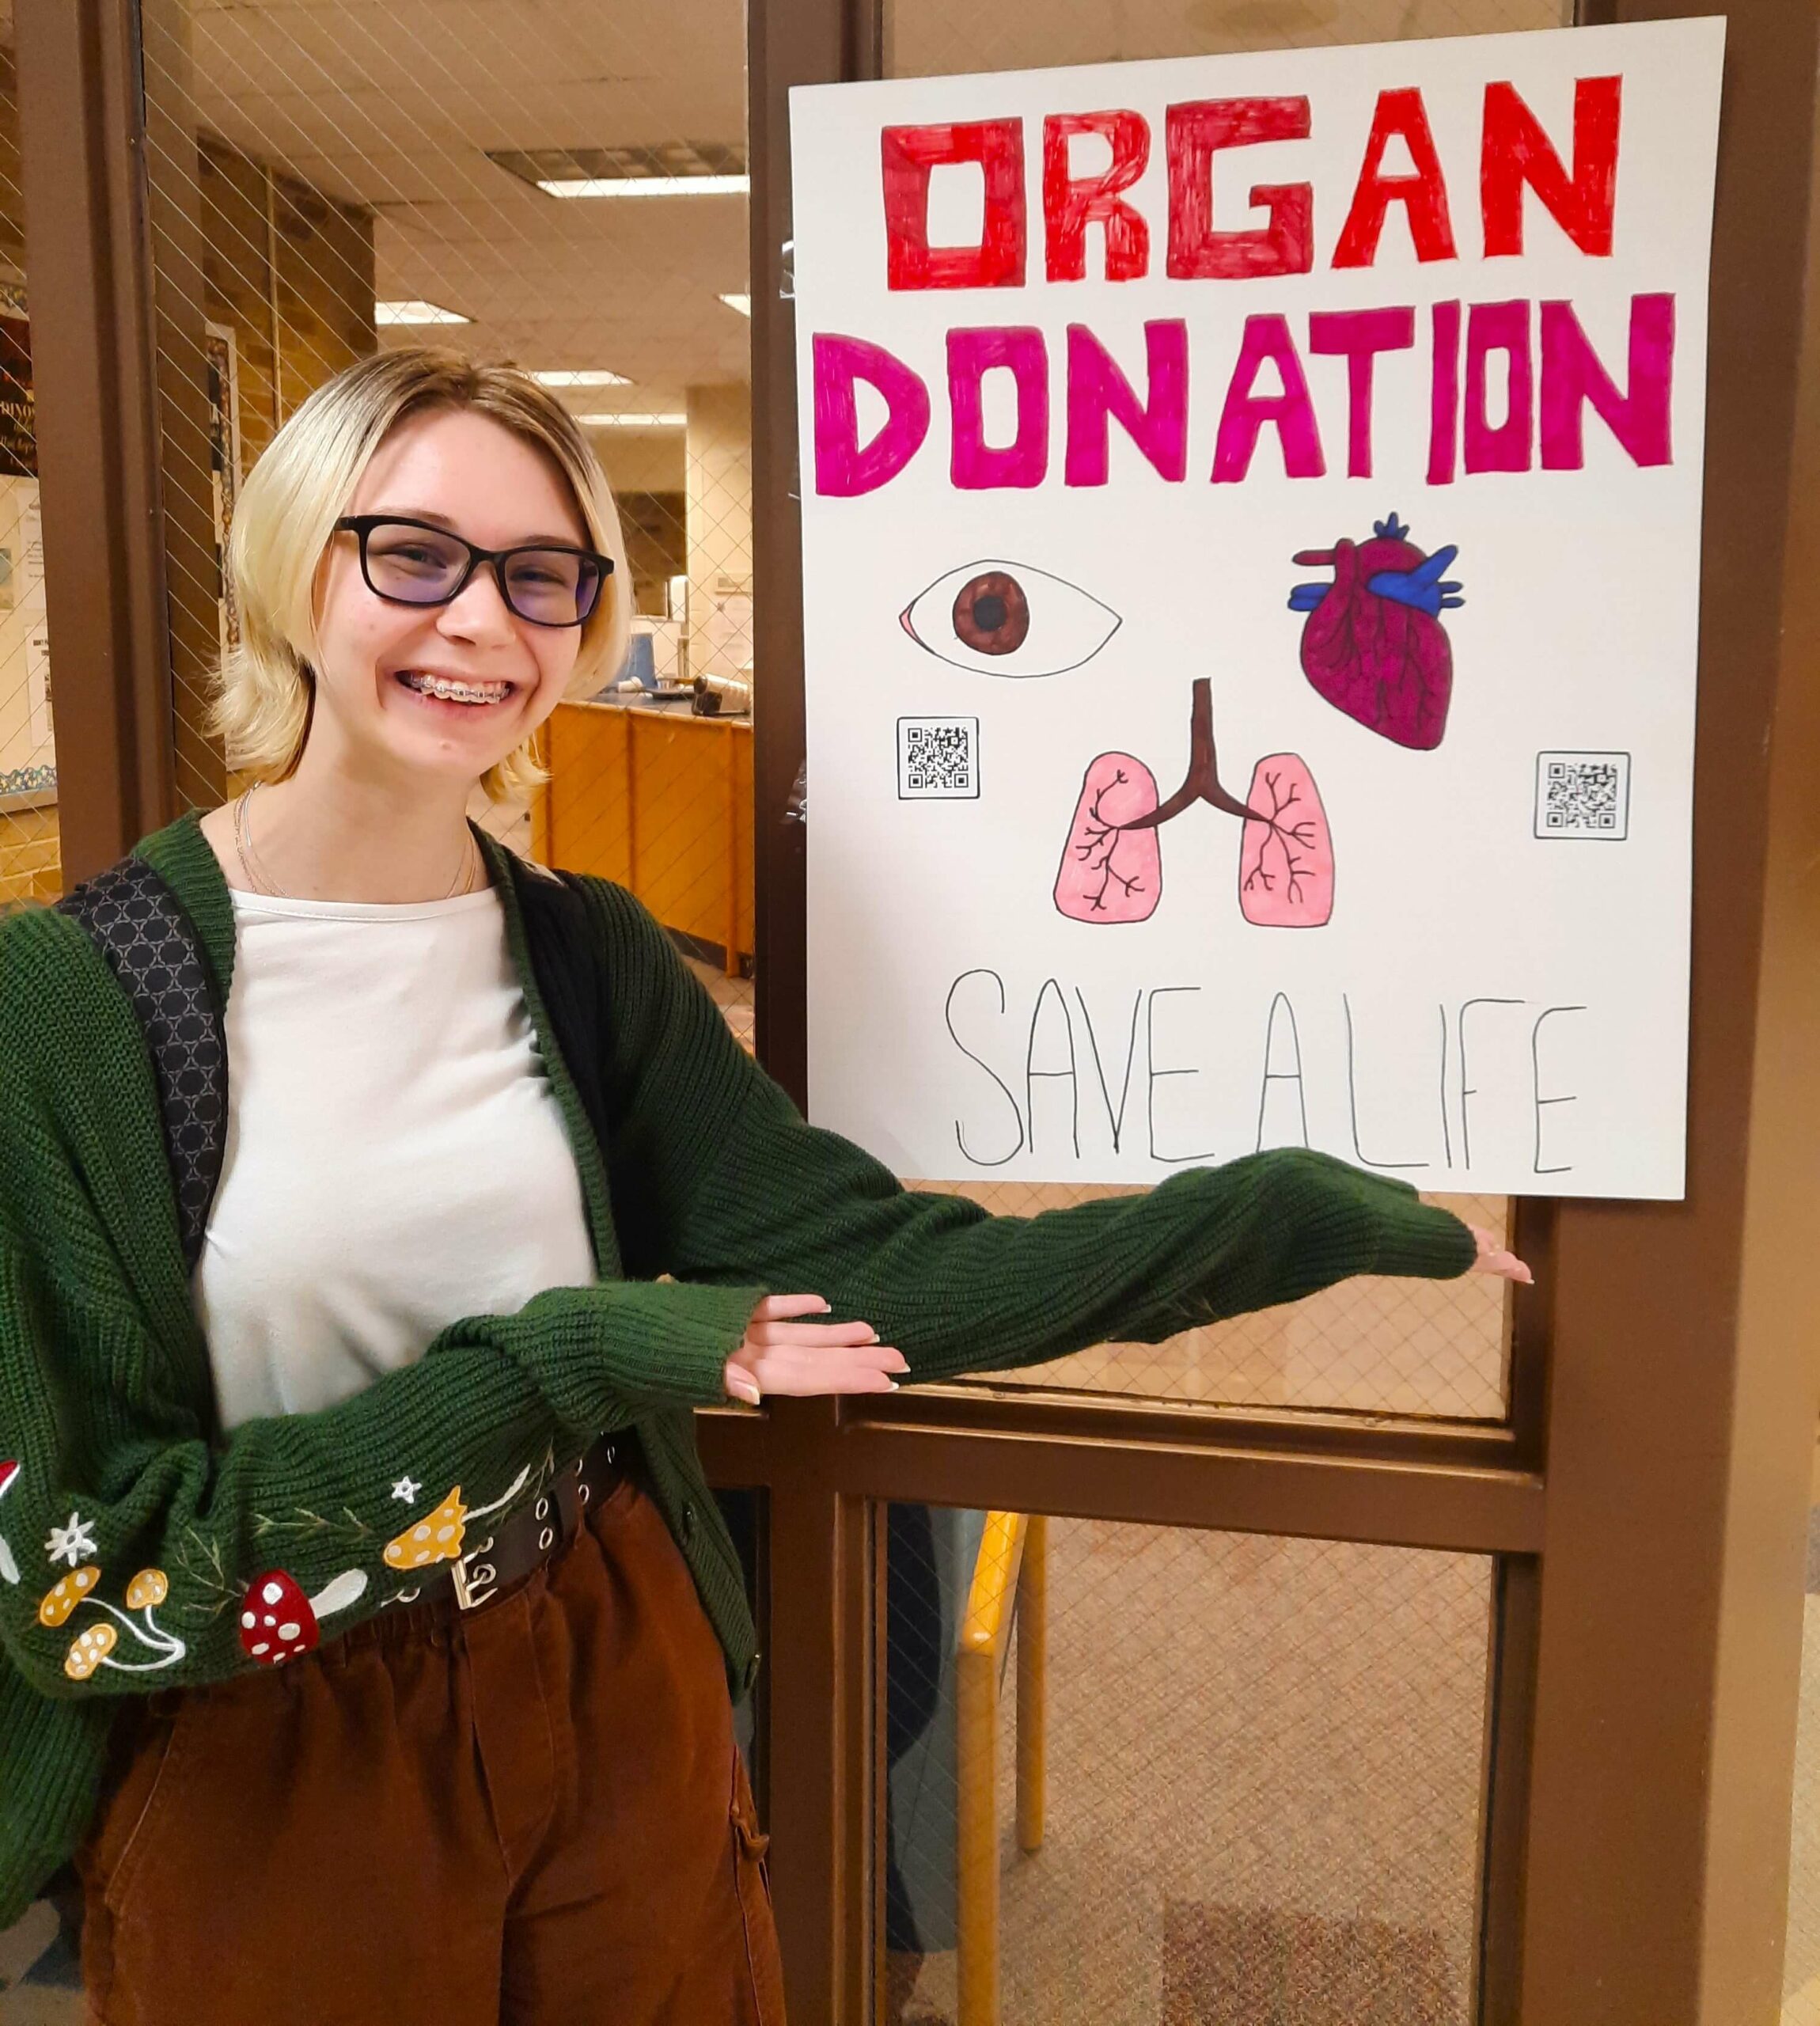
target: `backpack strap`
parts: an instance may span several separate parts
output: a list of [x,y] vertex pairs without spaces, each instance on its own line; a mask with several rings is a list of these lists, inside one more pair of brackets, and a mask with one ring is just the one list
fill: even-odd
[[130,856],[73,889],[54,905],[79,924],[98,947],[126,992],[139,1022],[150,1055],[177,1208],[186,1269],[195,1271],[222,1163],[227,1117],[226,1052],[222,1019],[212,978],[195,930],[169,886],[145,859]]

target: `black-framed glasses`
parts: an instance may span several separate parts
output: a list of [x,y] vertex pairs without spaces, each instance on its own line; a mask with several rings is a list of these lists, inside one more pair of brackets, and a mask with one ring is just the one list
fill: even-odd
[[526,622],[548,627],[578,627],[592,616],[613,559],[585,548],[543,544],[524,544],[502,550],[487,550],[435,524],[395,515],[368,514],[341,518],[335,529],[358,536],[363,579],[375,596],[396,604],[429,608],[446,605],[457,597],[482,566],[491,565],[506,609]]

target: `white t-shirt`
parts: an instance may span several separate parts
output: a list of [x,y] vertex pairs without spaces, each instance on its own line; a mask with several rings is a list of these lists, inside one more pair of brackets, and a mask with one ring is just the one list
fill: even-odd
[[442,1327],[465,1315],[513,1313],[545,1288],[590,1284],[597,1278],[578,1174],[511,959],[500,900],[491,887],[441,902],[389,905],[278,898],[233,890],[237,956],[225,1020],[230,1102],[223,1167],[193,1285],[226,1428],[257,1416],[313,1410],[339,1402],[419,1357]]

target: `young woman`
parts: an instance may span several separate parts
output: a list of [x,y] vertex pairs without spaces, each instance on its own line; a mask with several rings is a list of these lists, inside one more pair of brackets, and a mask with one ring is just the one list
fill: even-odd
[[[692,1409],[730,1397],[854,1393],[1045,1359],[1105,1338],[1143,1339],[1303,1294],[1353,1273],[1527,1275],[1511,1255],[1396,1183],[1298,1151],[1177,1175],[1152,1192],[1028,1220],[993,1219],[960,1199],[908,1193],[857,1148],[809,1127],[740,1049],[656,923],[621,889],[531,868],[466,820],[473,784],[497,797],[535,778],[528,742],[562,696],[598,688],[624,651],[629,587],[609,489],[573,419],[518,372],[415,349],[368,359],[318,390],[278,434],[242,492],[230,554],[245,639],[223,673],[216,727],[256,786],[223,807],[182,817],[70,901],[0,924],[0,1925],[74,1853],[85,1891],[85,1970],[95,2018],[112,2026],[590,2020],[662,2026],[781,2019],[780,1977],[756,1824],[730,1724],[756,1665],[738,1566],[694,1456]],[[201,1071],[155,1084],[138,1019],[101,943],[163,935],[160,989],[190,992],[170,1027],[204,1065],[213,1008],[226,1052],[225,1144],[210,1169]],[[203,953],[188,988],[173,921]]]

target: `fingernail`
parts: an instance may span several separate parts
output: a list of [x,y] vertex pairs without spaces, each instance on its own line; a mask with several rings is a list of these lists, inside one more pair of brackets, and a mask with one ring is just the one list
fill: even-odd
[[894,1379],[887,1381],[889,1390],[894,1391],[901,1390],[898,1382]]

